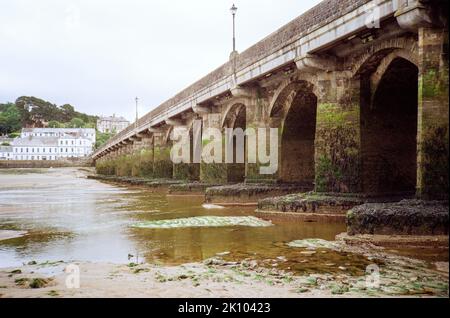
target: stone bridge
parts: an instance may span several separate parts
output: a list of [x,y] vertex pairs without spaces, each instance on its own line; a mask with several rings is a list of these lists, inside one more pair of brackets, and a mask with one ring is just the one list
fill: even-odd
[[[253,183],[299,184],[306,190],[329,193],[353,193],[365,195],[403,194],[425,199],[442,199],[448,196],[448,37],[446,13],[448,9],[446,1],[382,0],[325,0],[242,53],[233,52],[228,62],[193,84],[147,114],[115,136],[93,154],[98,173],[105,174],[199,181],[210,184]],[[279,128],[279,168],[274,175],[260,175],[259,163],[229,164],[182,163],[174,165],[170,159],[171,132],[178,127],[188,127],[192,143],[201,138],[204,145],[208,140],[209,136],[194,136],[192,124],[195,119],[201,120],[203,128]]]

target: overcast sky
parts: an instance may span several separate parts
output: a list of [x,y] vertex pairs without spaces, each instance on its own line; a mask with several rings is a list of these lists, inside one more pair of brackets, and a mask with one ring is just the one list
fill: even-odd
[[[231,0],[67,0],[0,0],[0,103],[14,100],[20,96],[36,96],[60,105],[70,103],[80,111],[95,115],[122,115],[131,121],[135,118],[134,96],[140,97],[139,117],[228,60],[232,47]],[[321,0],[234,0],[237,7],[237,50],[241,52],[315,5]]]

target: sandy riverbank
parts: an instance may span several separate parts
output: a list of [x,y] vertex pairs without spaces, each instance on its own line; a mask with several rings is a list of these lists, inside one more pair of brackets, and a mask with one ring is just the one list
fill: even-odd
[[[278,269],[273,266],[264,266],[256,261],[247,259],[239,262],[227,261],[226,255],[212,258],[200,263],[193,263],[175,266],[164,266],[153,264],[121,264],[78,262],[70,263],[58,262],[37,264],[33,262],[20,267],[0,269],[0,297],[164,297],[224,297],[228,298],[237,297],[255,298],[278,297],[284,298],[293,297],[448,297],[448,267],[436,262],[433,266],[422,261],[387,254],[379,250],[370,251],[359,248],[354,251],[365,255],[375,263],[380,264],[380,279],[378,287],[367,286],[367,276],[347,273],[343,267],[341,271],[331,273],[303,274]],[[71,289],[66,287],[66,281],[69,277],[65,270],[71,264],[78,265],[80,273],[80,288]],[[274,261],[280,263],[285,260],[280,258]]]

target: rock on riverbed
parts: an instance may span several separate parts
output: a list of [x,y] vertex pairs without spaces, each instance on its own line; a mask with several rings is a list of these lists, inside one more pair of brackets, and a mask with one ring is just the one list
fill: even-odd
[[355,207],[348,212],[347,217],[347,226],[349,235],[363,234],[406,235],[448,235],[449,221],[449,207],[448,202],[436,201],[408,200],[404,200],[394,203],[368,203]]

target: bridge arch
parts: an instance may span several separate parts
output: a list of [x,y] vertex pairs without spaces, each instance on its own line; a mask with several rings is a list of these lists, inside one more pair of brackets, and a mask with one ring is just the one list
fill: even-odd
[[[221,126],[223,128],[235,128],[235,124],[238,119],[242,121],[245,115],[246,118],[246,110],[245,101],[243,100],[237,100],[232,103],[229,104],[226,108],[224,113],[222,117]],[[243,128],[245,131],[245,127],[240,127]]]
[[[244,131],[246,130],[247,122],[247,115],[246,110],[245,101],[241,100],[237,100],[232,103],[227,107],[222,120],[222,129],[229,128],[237,129],[240,128]],[[236,136],[233,137],[233,163],[227,163],[227,182],[241,182],[245,181],[245,163],[237,163],[236,152],[237,154],[236,139]],[[246,154],[247,148],[246,141],[244,138],[244,158],[246,158]]]
[[407,60],[416,65],[418,65],[418,49],[417,40],[412,37],[401,37],[399,38],[389,39],[375,44],[371,46],[365,51],[354,58],[348,59],[349,66],[351,70],[352,77],[358,77],[368,73],[372,75],[380,65],[382,60],[389,56],[397,56]]
[[278,180],[282,182],[303,184],[307,188],[313,189],[315,174],[314,162],[315,150],[314,144],[315,140],[317,105],[317,96],[314,91],[314,85],[309,82],[300,80],[296,80],[285,84],[282,88],[276,92],[269,109],[271,121],[271,127],[280,127],[279,160],[279,165]]
[[418,73],[417,60],[412,52],[402,49],[386,49],[376,53],[360,66],[357,75],[360,81],[360,100],[361,146],[362,188],[363,192],[376,195],[401,194],[414,194],[416,185],[417,173],[417,127],[418,113]]

